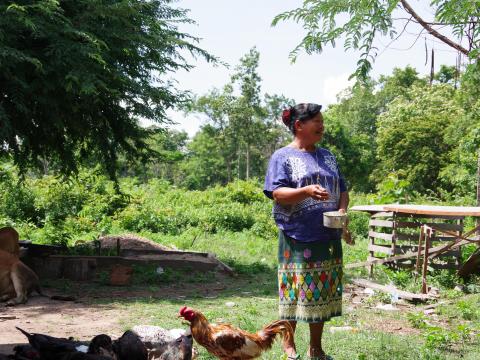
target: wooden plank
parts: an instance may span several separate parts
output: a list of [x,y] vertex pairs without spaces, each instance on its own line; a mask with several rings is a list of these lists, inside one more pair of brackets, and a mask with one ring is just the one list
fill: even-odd
[[381,239],[389,241],[392,241],[393,235],[391,234],[381,233],[373,231],[369,231],[369,236],[374,238]]
[[[395,238],[398,240],[403,241],[418,241],[419,236],[419,232],[418,234],[409,234],[397,233]],[[456,237],[450,236],[435,236],[432,240],[433,242],[438,241],[451,241],[455,240]]]
[[480,207],[467,207],[445,206],[418,205],[384,205],[384,210],[407,214],[415,214],[436,215],[459,216],[469,216],[480,217]]
[[387,286],[375,283],[371,281],[364,279],[353,279],[352,282],[354,284],[362,287],[369,288],[396,295],[400,298],[411,301],[425,301],[433,299],[432,295],[424,294],[417,294],[401,290],[396,288],[392,286]]
[[349,208],[350,211],[360,211],[373,213],[380,212],[384,211],[384,206],[382,205],[357,205]]
[[392,217],[394,213],[392,212],[378,212],[380,213],[376,213],[371,216],[373,218],[388,217]]
[[396,213],[400,215],[398,216],[407,219],[431,219],[452,220],[458,220],[466,218],[464,217],[466,216],[454,215],[443,215],[415,214],[408,214]]
[[387,246],[383,246],[379,245],[369,244],[368,246],[368,250],[370,251],[383,253],[388,254],[393,254],[391,247],[389,245]]
[[382,227],[389,228],[393,228],[394,224],[395,224],[394,221],[386,220],[372,219],[369,221],[369,225],[372,226]]
[[[418,250],[418,245],[398,245],[397,243],[395,251],[396,256],[397,255],[406,254],[410,252],[417,252]],[[455,249],[457,250],[452,250],[441,254],[440,257],[452,257],[456,256],[460,253],[459,249]]]
[[[426,225],[432,227],[434,227],[439,230],[464,231],[463,230],[463,226],[458,224],[443,223],[423,222],[425,223],[415,222],[410,222],[398,221],[400,222],[396,222],[397,227],[400,228],[418,228],[422,225]],[[382,227],[389,227],[387,224]],[[376,225],[379,226],[383,226],[381,225]]]
[[458,266],[454,263],[446,263],[442,264],[438,263],[429,263],[429,267],[430,267],[434,269],[456,269],[457,267]]

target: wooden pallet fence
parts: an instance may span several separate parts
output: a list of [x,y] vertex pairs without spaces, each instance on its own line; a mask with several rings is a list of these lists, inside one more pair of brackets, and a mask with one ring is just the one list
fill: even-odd
[[[463,216],[453,216],[409,215],[393,212],[379,212],[372,215],[369,222],[369,229],[368,236],[369,240],[368,249],[369,254],[368,261],[376,259],[381,259],[385,257],[394,256],[418,251],[418,247],[420,234],[420,228],[422,225],[433,226],[437,229],[448,231],[451,235],[443,233],[440,231],[434,234],[431,238],[431,246],[447,242],[452,242],[456,237],[452,235],[461,236],[463,232]],[[447,252],[430,264],[434,268],[442,269],[447,268],[459,268],[461,256],[461,249],[459,248]],[[393,262],[393,266],[397,268],[413,268],[415,265],[414,259],[406,259]],[[368,265],[370,274],[373,272],[373,263]]]

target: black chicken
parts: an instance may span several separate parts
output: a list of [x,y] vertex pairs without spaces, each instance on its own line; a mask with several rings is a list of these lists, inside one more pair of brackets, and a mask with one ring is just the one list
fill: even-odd
[[29,333],[19,327],[15,327],[20,331],[26,336],[31,346],[39,352],[41,360],[59,360],[59,355],[70,352],[77,352],[76,347],[79,345],[71,339],[63,338],[58,338],[43,334]]
[[[112,341],[108,336],[104,335],[97,336],[92,339],[94,346],[92,346],[92,353],[86,353],[77,351],[77,347],[84,344],[73,340],[65,338],[58,338],[47,335],[33,333],[31,334],[18,327],[16,328],[25,335],[33,349],[38,351],[39,357],[28,357],[24,356],[23,359],[54,360],[116,360],[115,356],[104,356],[112,350]],[[17,351],[14,359],[21,359],[23,358],[16,355],[21,352]]]
[[146,347],[137,334],[129,330],[127,330],[121,337],[113,342],[113,350],[117,356],[117,360],[147,360],[148,358],[147,348]]
[[30,345],[18,345],[13,348],[14,354],[11,358],[17,360],[40,360],[40,353],[34,348]]
[[91,341],[89,345],[88,354],[94,354],[107,356],[114,360],[116,359],[116,355],[113,349],[113,344],[112,340],[109,335],[101,334],[94,337]]

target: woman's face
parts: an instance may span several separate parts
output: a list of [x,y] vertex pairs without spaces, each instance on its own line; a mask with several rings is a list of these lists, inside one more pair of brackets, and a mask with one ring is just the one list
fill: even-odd
[[296,132],[295,136],[300,138],[313,144],[318,142],[322,139],[324,132],[324,128],[323,117],[321,113],[319,113],[311,119],[302,122],[297,120]]

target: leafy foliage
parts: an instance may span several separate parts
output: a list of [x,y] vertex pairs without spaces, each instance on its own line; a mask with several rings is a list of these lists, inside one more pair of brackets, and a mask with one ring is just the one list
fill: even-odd
[[185,167],[188,171],[186,184],[189,188],[202,189],[213,184],[224,184],[235,179],[248,179],[252,177],[263,177],[269,156],[281,145],[287,140],[287,131],[278,121],[282,108],[294,102],[282,96],[265,94],[262,100],[261,87],[261,80],[257,72],[260,53],[254,48],[242,57],[229,82],[220,90],[214,89],[205,95],[199,97],[191,103],[188,111],[201,114],[207,116],[207,123],[194,138],[192,142],[188,147],[191,153]]
[[0,6],[0,117],[2,125],[0,131],[0,155],[10,154],[23,171],[30,165],[41,167],[41,161],[48,161],[52,166],[65,172],[71,172],[77,168],[77,162],[86,158],[100,162],[114,176],[118,153],[123,152],[126,156],[147,158],[153,154],[145,140],[153,132],[138,125],[138,119],[143,118],[159,123],[166,122],[165,110],[186,100],[186,94],[177,91],[165,75],[173,70],[190,69],[181,54],[185,51],[213,61],[210,55],[193,44],[197,39],[178,30],[178,24],[192,22],[186,16],[186,11],[171,7],[172,0],[139,1],[135,0],[96,1],[92,0],[22,1],[3,1]]
[[378,134],[377,138],[379,166],[377,171],[382,173],[395,171],[403,176],[411,185],[413,189],[422,192],[428,189],[435,190],[439,185],[439,174],[442,168],[449,163],[449,152],[451,148],[445,138],[445,129],[464,113],[452,96],[454,89],[447,85],[439,85],[435,87],[414,86],[407,97],[403,96],[398,97],[389,104],[387,112],[381,114],[378,120]]
[[[322,52],[327,45],[335,46],[337,41],[342,41],[345,50],[352,50],[360,53],[356,69],[352,76],[360,80],[366,79],[379,50],[375,45],[375,40],[382,36],[389,36],[393,41],[402,36],[407,25],[413,20],[428,33],[432,36],[436,35],[431,23],[421,19],[407,0],[346,1],[328,0],[304,0],[302,7],[277,15],[273,21],[273,25],[277,25],[281,21],[292,20],[301,24],[307,33],[300,43],[290,54],[294,61],[300,50],[304,49],[307,53]],[[480,54],[479,42],[480,32],[478,25],[479,8],[477,1],[465,0],[435,0],[430,2],[429,9],[443,28],[448,27],[458,40],[466,36],[469,45],[467,49],[463,48],[461,44],[438,34],[440,39],[450,46],[462,52],[477,62]],[[406,24],[398,14],[410,16]]]

